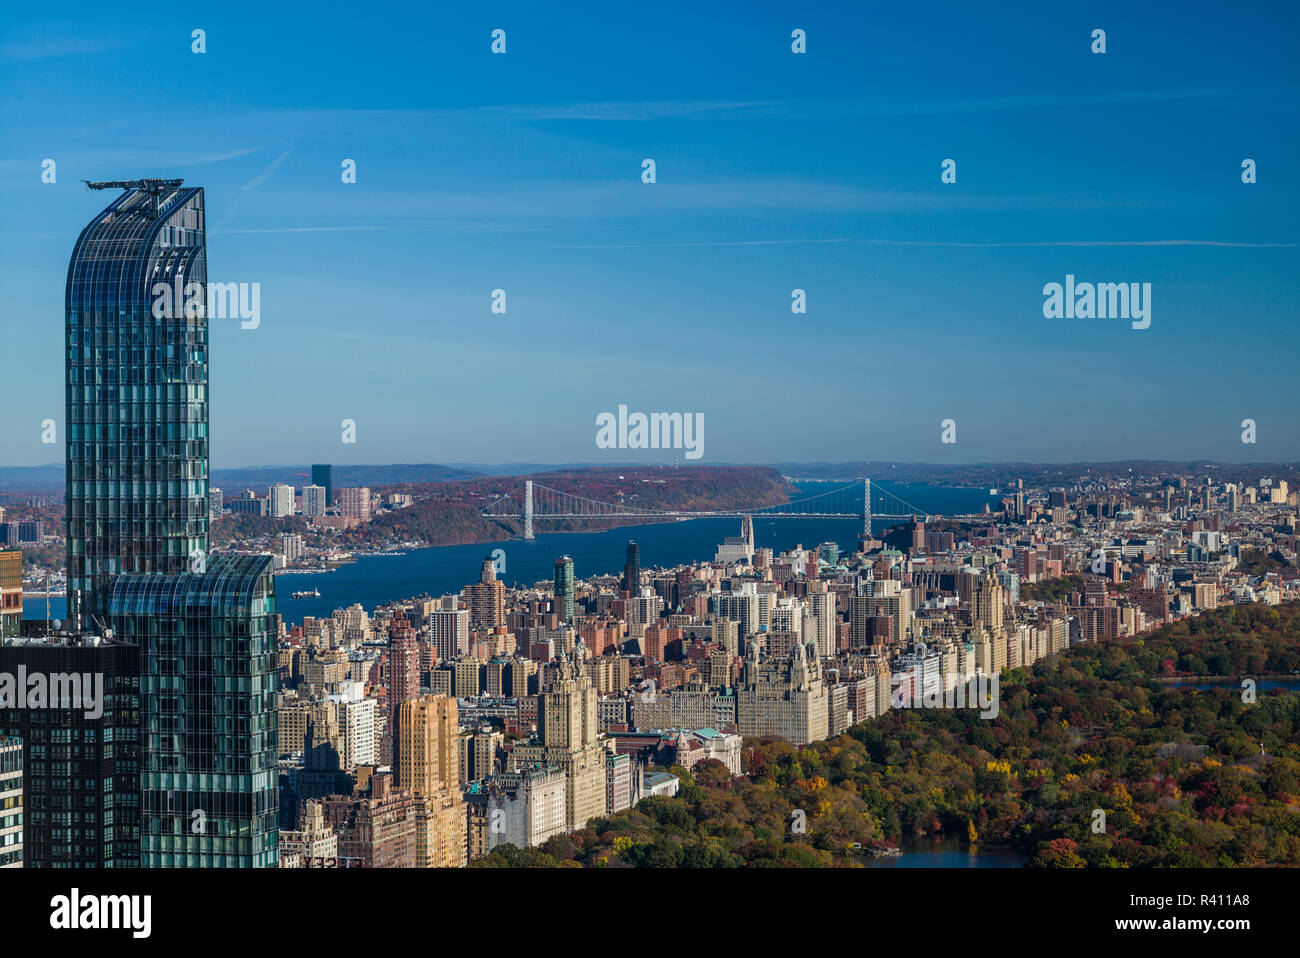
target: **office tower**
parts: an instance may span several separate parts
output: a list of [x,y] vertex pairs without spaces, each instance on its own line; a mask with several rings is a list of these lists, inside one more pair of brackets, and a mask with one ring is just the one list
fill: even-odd
[[332,466],[328,464],[312,464],[311,469],[311,485],[322,487],[325,491],[325,498],[326,506],[332,505],[334,500],[334,488],[332,478]]
[[80,694],[62,697],[59,709],[15,707],[0,696],[0,735],[18,737],[23,747],[24,867],[133,868],[140,866],[141,802],[138,747],[140,731],[140,650],[135,646],[88,636],[63,636],[37,639],[12,639],[0,645],[0,676],[12,677],[16,687],[26,687],[26,676],[71,676],[70,690]]
[[641,576],[640,571],[639,545],[634,541],[629,541],[627,547],[623,578],[621,584],[622,590],[633,596],[638,595],[640,591]]
[[371,495],[369,487],[339,489],[340,512],[345,517],[368,521],[371,516]]
[[268,496],[271,518],[280,518],[289,517],[294,514],[294,504],[295,496],[293,487],[282,483],[277,483],[270,486]]
[[22,552],[17,550],[1,550],[0,555],[0,640],[19,634],[22,615]]
[[68,617],[75,632],[105,619],[111,576],[117,573],[180,573],[188,570],[191,554],[206,553],[208,541],[208,337],[205,302],[191,302],[191,289],[207,287],[203,188],[183,188],[180,180],[142,180],[92,185],[96,188],[120,186],[125,191],[87,225],[75,243],[66,282],[66,482]]
[[278,798],[276,710],[278,626],[271,555],[231,555],[209,560],[204,574],[125,574],[114,578],[107,616],[115,636],[140,647],[145,654],[140,683],[141,762],[140,767],[141,809],[140,859],[143,867],[276,867]]
[[0,868],[23,868],[23,795],[23,748],[21,739],[0,735]]
[[302,516],[306,519],[325,516],[327,508],[327,492],[323,486],[313,484],[304,487],[302,497]]
[[466,814],[460,790],[459,732],[457,701],[447,696],[430,695],[404,702],[400,708],[398,728],[398,785],[415,799],[416,867],[458,867],[466,864]]
[[470,608],[470,628],[492,628],[505,625],[505,589],[504,584],[496,580],[495,563],[490,554],[482,563],[480,581],[466,587],[468,603]]
[[278,805],[275,710],[277,618],[270,556],[208,557],[208,438],[206,256],[203,189],[182,187],[181,180],[139,180],[89,184],[124,191],[83,230],[74,248],[66,286],[67,496],[68,609],[74,635],[106,621],[118,639],[139,649],[139,760],[139,863],[146,866],[227,867],[275,866]]
[[554,562],[554,586],[555,610],[562,624],[571,624],[574,617],[574,592],[575,588],[574,565],[572,558],[567,556],[562,556]]

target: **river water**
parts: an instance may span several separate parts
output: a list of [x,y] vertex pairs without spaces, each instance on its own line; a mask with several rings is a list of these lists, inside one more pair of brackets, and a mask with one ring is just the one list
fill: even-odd
[[[718,544],[727,536],[739,536],[741,521],[736,518],[707,518],[615,529],[596,533],[539,533],[536,539],[412,549],[400,555],[363,556],[330,572],[281,575],[276,577],[277,607],[288,623],[300,623],[304,616],[327,617],[335,610],[359,602],[368,612],[382,604],[427,593],[434,596],[458,591],[479,577],[482,560],[497,548],[505,551],[505,569],[498,576],[508,584],[527,585],[552,579],[554,560],[564,554],[573,558],[577,578],[622,571],[628,540],[638,541],[642,569],[713,559]],[[822,542],[835,541],[843,552],[852,552],[861,529],[860,519],[778,519],[759,516],[754,521],[756,545],[783,551],[801,544],[810,551]],[[980,512],[987,501],[993,509],[999,500],[986,490],[880,483],[882,487],[934,515]],[[821,493],[847,484],[842,482],[802,482],[794,498]],[[45,599],[32,597],[24,602],[24,618],[45,618]],[[66,601],[61,597],[50,599],[52,617],[63,618]],[[292,599],[292,592],[319,590],[320,598]],[[877,521],[872,528],[878,537],[888,526]]]

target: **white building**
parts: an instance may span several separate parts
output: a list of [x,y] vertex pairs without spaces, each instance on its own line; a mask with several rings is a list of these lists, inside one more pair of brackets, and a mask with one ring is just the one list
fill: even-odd
[[327,506],[325,488],[318,485],[309,485],[303,488],[302,501],[302,514],[304,518],[313,518],[325,515]]
[[294,505],[295,497],[293,487],[282,483],[275,483],[269,487],[269,503],[270,517],[275,518],[291,517],[294,513]]

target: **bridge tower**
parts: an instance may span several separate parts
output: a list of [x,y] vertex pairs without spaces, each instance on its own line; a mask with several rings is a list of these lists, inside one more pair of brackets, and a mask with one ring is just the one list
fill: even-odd
[[863,536],[868,539],[872,537],[871,520],[871,482],[869,478],[865,478],[863,492]]
[[533,521],[534,514],[533,491],[533,480],[526,480],[525,486],[524,509],[524,529],[523,536],[525,540],[531,540],[535,539]]

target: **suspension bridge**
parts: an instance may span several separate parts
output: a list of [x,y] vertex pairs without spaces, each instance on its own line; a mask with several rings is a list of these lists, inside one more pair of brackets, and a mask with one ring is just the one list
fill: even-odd
[[[865,536],[871,536],[871,520],[928,520],[932,516],[891,492],[873,487],[870,479],[786,503],[748,509],[696,510],[653,510],[633,505],[601,501],[554,489],[527,479],[523,488],[501,496],[483,507],[481,514],[484,518],[522,520],[524,539],[533,539],[535,523],[540,521],[584,518],[651,519],[674,520],[697,518],[760,517],[787,519],[829,518],[861,519]],[[952,518],[977,518],[973,516],[956,516]]]

